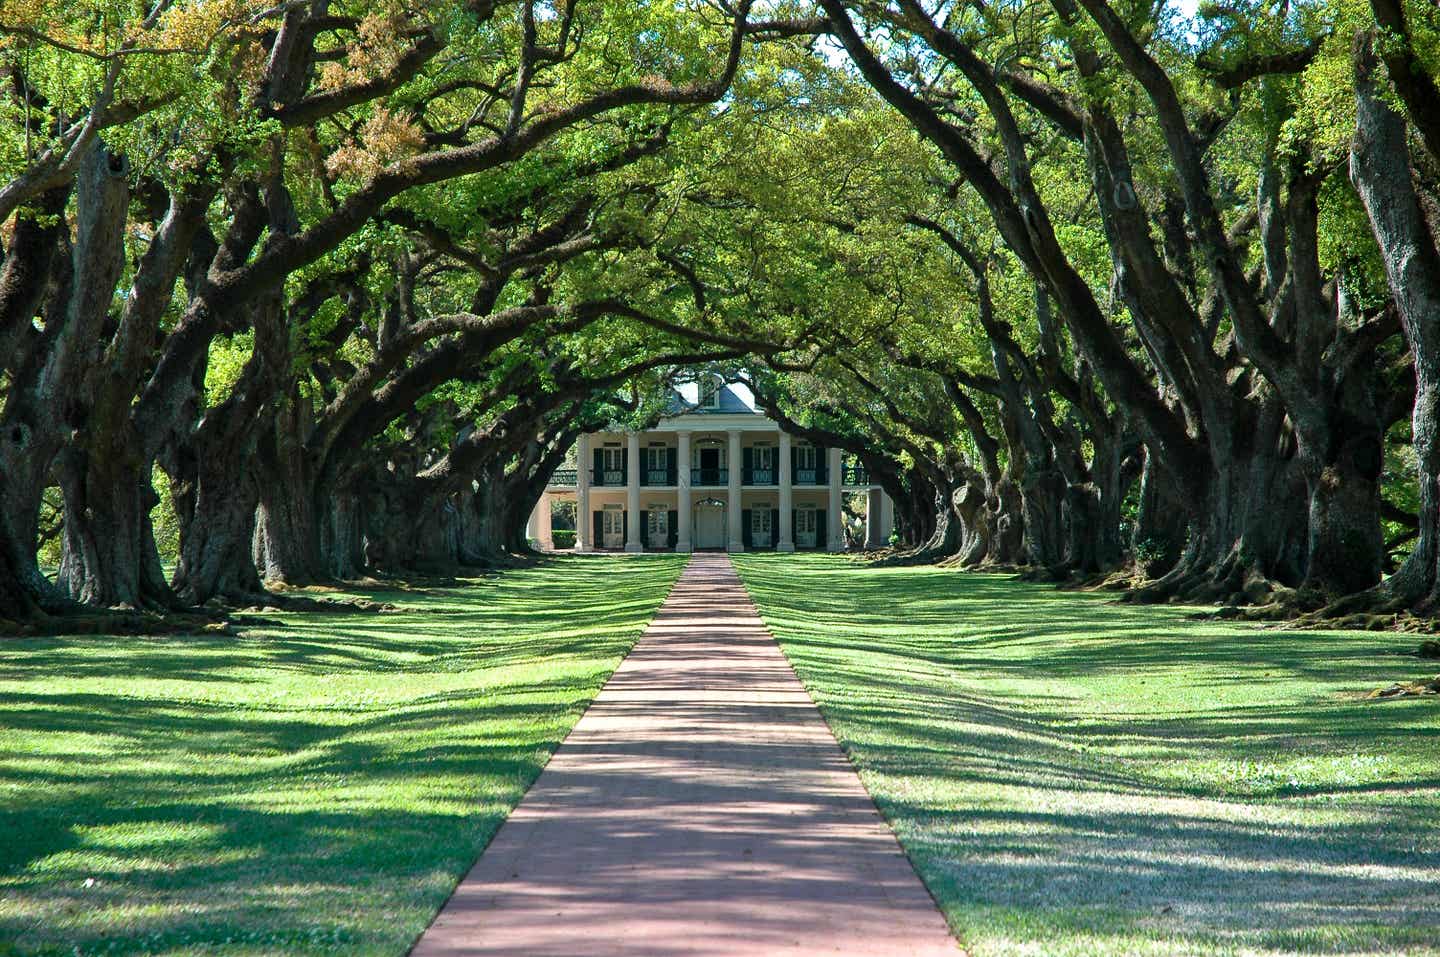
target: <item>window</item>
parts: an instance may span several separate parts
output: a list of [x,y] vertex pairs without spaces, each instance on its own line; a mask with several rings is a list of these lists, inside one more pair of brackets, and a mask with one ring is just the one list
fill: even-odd
[[767,445],[755,445],[752,450],[752,470],[751,483],[759,485],[771,485],[776,483],[774,469],[775,451],[774,447]]
[[798,484],[815,484],[817,480],[817,464],[818,458],[816,446],[808,445],[800,445],[795,448],[796,462],[796,473],[793,480]]
[[625,483],[625,450],[617,444],[608,444],[602,448],[602,474],[600,484],[605,485],[621,485]]
[[673,480],[669,477],[668,458],[668,450],[662,443],[653,443],[644,450],[644,480],[646,485],[659,486],[673,484]]
[[701,385],[699,407],[712,410],[718,409],[720,402],[720,394],[723,383],[721,377],[713,375],[706,378]]

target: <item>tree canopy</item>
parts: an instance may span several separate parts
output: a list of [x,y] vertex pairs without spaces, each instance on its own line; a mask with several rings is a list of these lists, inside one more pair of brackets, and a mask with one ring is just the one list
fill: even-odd
[[441,0],[431,3],[23,0],[0,11],[0,620],[53,621],[93,607],[158,611],[256,600],[268,587],[484,561],[525,548],[525,518],[578,435],[613,422],[654,422],[665,387],[703,367],[749,383],[772,418],[862,464],[896,503],[900,560],[1025,568],[1050,578],[1112,577],[1140,600],[1199,599],[1254,607],[1253,615],[1432,612],[1440,590],[1440,14],[1417,0],[1315,0],[1201,5],[1192,16],[1168,0],[767,0]]

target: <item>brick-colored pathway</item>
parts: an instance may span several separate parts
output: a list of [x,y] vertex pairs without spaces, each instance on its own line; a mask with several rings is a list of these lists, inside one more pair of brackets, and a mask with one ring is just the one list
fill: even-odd
[[501,954],[523,957],[641,957],[805,954],[927,957],[960,953],[933,902],[748,598],[726,555],[695,555],[650,627],[592,704],[414,949],[414,956]]

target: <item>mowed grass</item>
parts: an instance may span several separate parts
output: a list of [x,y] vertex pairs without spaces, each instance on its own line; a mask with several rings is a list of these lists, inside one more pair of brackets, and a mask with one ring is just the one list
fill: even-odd
[[402,955],[432,917],[651,617],[681,569],[683,558],[561,558],[451,588],[366,594],[402,606],[401,614],[277,614],[246,637],[82,637],[0,641],[0,954]]
[[866,568],[842,557],[746,555],[735,560],[745,584],[965,946],[973,955],[1440,954],[1440,700],[1356,701],[1352,693],[1440,671],[1440,665],[1398,653],[1414,649],[1411,637],[1380,633],[1278,631],[1186,619],[1194,610],[1121,606],[1100,595],[1064,593],[999,577],[946,570]]

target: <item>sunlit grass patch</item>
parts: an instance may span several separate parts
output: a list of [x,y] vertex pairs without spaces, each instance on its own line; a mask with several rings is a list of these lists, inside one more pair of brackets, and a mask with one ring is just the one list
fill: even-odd
[[403,954],[495,831],[662,601],[684,562],[678,557],[562,558],[454,587],[366,593],[402,606],[396,615],[264,614],[271,623],[240,638],[218,636],[37,638],[0,643],[0,953],[45,954]]
[[1064,593],[995,576],[926,568],[870,569],[842,557],[745,555],[736,562],[747,587],[967,949],[976,955],[1440,954],[1440,707],[1434,699],[1358,702],[1355,692],[1422,674],[1424,664],[1402,654],[1408,640],[1384,633],[1301,633],[1188,619],[1186,609],[1119,606],[1100,595]]

